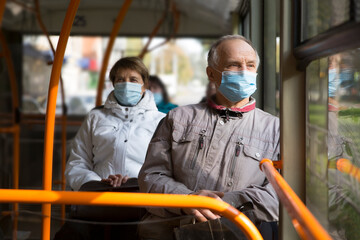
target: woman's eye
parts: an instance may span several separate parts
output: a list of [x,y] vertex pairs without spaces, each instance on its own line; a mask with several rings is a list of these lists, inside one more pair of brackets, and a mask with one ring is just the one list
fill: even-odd
[[129,80],[134,83],[138,83],[138,80],[136,78],[133,78]]

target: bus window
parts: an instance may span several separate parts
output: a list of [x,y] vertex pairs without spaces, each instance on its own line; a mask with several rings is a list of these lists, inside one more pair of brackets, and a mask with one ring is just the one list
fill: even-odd
[[308,107],[307,136],[307,204],[314,214],[319,214],[319,219],[328,230],[334,239],[360,239],[360,234],[356,226],[360,224],[360,177],[358,169],[360,168],[360,118],[360,49],[355,49],[327,57],[313,62],[307,67],[307,89]]
[[302,20],[303,18],[302,27],[302,40],[306,40],[311,38],[319,34],[324,32],[332,27],[340,25],[350,20],[350,0],[339,1],[335,0],[302,0],[302,14],[303,12]]

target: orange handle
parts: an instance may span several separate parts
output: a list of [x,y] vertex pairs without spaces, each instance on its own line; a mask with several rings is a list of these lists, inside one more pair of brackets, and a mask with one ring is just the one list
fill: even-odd
[[105,81],[105,76],[110,56],[115,40],[126,14],[131,4],[132,0],[125,0],[125,1],[120,9],[112,30],[109,41],[107,46],[102,64],[100,73],[99,78],[99,82],[97,91],[96,102],[96,106],[100,106],[102,102],[102,94]]
[[350,160],[342,158],[340,159],[338,159],[336,163],[337,169],[342,172],[346,173],[353,177],[358,181],[360,182],[360,168],[359,168],[352,164]]
[[292,219],[295,228],[302,239],[310,239],[323,240],[332,239],[306,207],[300,199],[291,188],[274,167],[272,161],[268,159],[263,159],[260,163],[260,169],[263,171],[275,190],[280,200]]
[[[54,59],[51,75],[48,94],[48,100],[46,114],[44,146],[44,153],[43,176],[43,190],[51,190],[52,186],[52,171],[53,149],[54,137],[55,115],[56,103],[59,81],[61,70],[63,60],[67,43],[72,25],[80,2],[80,0],[72,0],[69,4],[60,35]],[[50,228],[51,206],[50,204],[43,204],[42,209],[43,216],[42,229],[42,239],[50,239]]]
[[227,218],[236,224],[244,233],[248,239],[261,240],[263,239],[261,235],[253,223],[242,213],[225,202],[217,200],[213,198],[191,195],[156,194],[144,193],[105,192],[81,192],[59,191],[33,190],[24,190],[0,189],[0,202],[11,202],[34,203],[63,204],[101,205],[110,205],[125,206],[162,207],[189,208],[206,208],[216,212]]

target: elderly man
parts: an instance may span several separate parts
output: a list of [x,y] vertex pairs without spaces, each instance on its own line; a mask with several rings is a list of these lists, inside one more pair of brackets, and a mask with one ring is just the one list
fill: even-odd
[[[160,123],[150,143],[145,162],[139,174],[139,183],[141,192],[179,194],[191,194],[212,197],[226,202],[238,209],[246,212],[254,222],[272,222],[278,220],[278,200],[276,194],[264,175],[259,169],[259,161],[263,158],[277,160],[279,153],[279,119],[255,107],[255,100],[251,95],[256,91],[256,80],[259,57],[251,42],[242,36],[236,35],[229,35],[221,38],[213,44],[208,54],[208,66],[206,70],[209,81],[214,83],[217,89],[216,94],[204,103],[179,107],[171,111]],[[146,220],[172,217],[182,215],[193,215],[198,222],[218,219],[220,216],[208,209],[186,209],[154,208],[149,210]],[[142,227],[140,232],[142,238],[163,239],[158,233],[159,229]],[[177,224],[167,224],[173,228]]]

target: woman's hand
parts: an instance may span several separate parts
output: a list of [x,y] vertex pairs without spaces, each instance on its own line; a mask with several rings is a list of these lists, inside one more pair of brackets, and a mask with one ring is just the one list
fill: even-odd
[[126,174],[126,176],[122,176],[121,174],[118,174],[114,175],[109,175],[107,179],[103,179],[100,181],[105,182],[114,187],[119,187],[124,183],[126,183],[129,178]]

